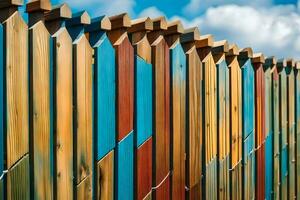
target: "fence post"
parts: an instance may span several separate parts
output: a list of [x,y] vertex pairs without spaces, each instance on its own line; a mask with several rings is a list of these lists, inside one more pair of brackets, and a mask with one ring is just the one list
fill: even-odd
[[116,59],[117,103],[117,134],[116,156],[115,159],[116,163],[115,172],[115,199],[133,199],[134,197],[134,157],[134,131],[133,127],[134,101],[134,50],[130,42],[126,31],[131,25],[130,17],[126,14],[121,14],[119,15],[110,17],[112,28],[108,33],[109,38],[113,45],[116,51]]
[[186,186],[188,189],[186,192],[186,199],[201,199],[201,180],[202,172],[201,168],[202,162],[201,150],[202,136],[202,125],[201,121],[202,107],[201,100],[202,102],[202,64],[198,55],[195,42],[200,39],[200,34],[198,28],[194,27],[195,28],[186,29],[180,37],[181,42],[186,56],[186,99],[187,103],[186,112],[186,139],[185,143],[186,147],[186,173],[185,171],[186,179]]
[[114,166],[116,135],[116,79],[115,51],[109,40],[105,31],[109,31],[111,28],[111,23],[107,16],[103,16],[92,19],[91,24],[86,26],[85,29],[86,34],[94,50],[94,66],[93,64],[94,81],[93,97],[94,112],[93,116],[94,120],[94,134],[93,138],[94,150],[93,154],[94,170],[94,195],[97,199],[106,200],[110,200],[114,199]]
[[259,53],[253,55],[252,62],[255,69],[255,111],[256,115],[255,118],[256,126],[255,124],[256,136],[255,146],[256,152],[256,199],[264,199],[265,197],[265,155],[264,147],[265,139],[265,84],[263,70],[263,65],[265,62],[265,58],[263,54]]
[[153,165],[152,174],[152,186],[153,184],[152,195],[153,199],[163,199],[170,200],[170,68],[169,47],[164,37],[164,32],[167,28],[167,20],[163,17],[152,19],[153,25],[153,31],[147,33],[148,39],[151,45],[151,62],[153,66],[153,141],[153,152],[152,167]]
[[53,38],[52,48],[53,58],[53,97],[54,111],[53,115],[54,121],[54,198],[59,199],[73,199],[73,86],[72,53],[72,40],[65,26],[65,21],[67,18],[71,18],[71,11],[67,4],[63,4],[58,6],[54,6],[50,12],[45,13],[46,26]]
[[134,133],[135,159],[135,182],[134,184],[136,189],[135,194],[136,199],[140,200],[145,199],[151,199],[152,193],[151,194],[152,186],[152,133],[153,135],[152,126],[152,70],[153,72],[151,61],[151,47],[147,37],[147,32],[153,30],[153,24],[150,18],[142,18],[131,21],[131,26],[128,30],[134,50],[135,67],[134,70],[135,81],[134,88],[135,97],[134,102],[134,110],[135,114],[134,119],[134,127],[135,135]]
[[230,199],[230,162],[230,124],[230,94],[229,73],[229,69],[227,65],[225,56],[229,49],[229,43],[225,40],[214,42],[212,49],[212,54],[216,65],[217,75],[217,128],[217,150],[218,154],[217,158],[218,172],[217,180],[218,188],[218,199]]
[[213,56],[211,51],[214,43],[213,37],[210,35],[202,35],[196,43],[197,51],[200,58],[202,62],[203,76],[203,91],[202,91],[205,96],[202,102],[203,110],[202,115],[203,133],[202,142],[204,148],[202,152],[202,167],[203,173],[202,190],[203,188],[202,197],[204,199],[217,199],[217,146],[217,89],[217,71]]
[[171,172],[172,170],[171,179],[171,199],[185,199],[185,154],[186,114],[186,59],[185,54],[182,47],[180,43],[180,36],[184,30],[182,25],[179,21],[175,21],[168,24],[168,28],[164,33],[166,37],[166,40],[170,48],[170,54],[171,92],[171,160]]
[[245,48],[240,50],[238,57],[239,64],[241,69],[242,81],[242,143],[242,153],[243,151],[242,160],[242,185],[243,189],[242,194],[244,199],[249,200],[255,198],[255,133],[256,135],[255,126],[255,72],[251,60],[253,57],[253,50],[250,48]]
[[242,199],[242,89],[241,70],[237,58],[239,54],[239,49],[235,44],[230,46],[229,51],[226,55],[226,59],[230,74],[230,121],[231,119],[230,126],[230,142],[231,162],[230,166],[231,170],[230,174],[231,184],[231,199]]
[[51,3],[48,1],[42,1],[32,1],[26,4],[26,11],[29,15],[29,58],[30,88],[30,99],[29,103],[30,113],[30,135],[29,139],[30,149],[30,155],[31,199],[53,199],[53,117],[52,86],[53,82],[52,75],[52,39],[44,24],[44,12],[51,10]]
[[300,67],[300,63],[298,62],[297,61],[294,69],[295,79],[295,108],[296,114],[295,112],[296,122],[296,164],[296,193],[298,197],[300,194],[300,152],[300,75],[299,71]]
[[1,30],[1,54],[2,58],[1,85],[1,104],[2,108],[1,121],[1,129],[0,134],[3,138],[4,160],[4,169],[8,171],[4,178],[4,191],[5,195],[4,199],[30,199],[29,164],[29,107],[28,52],[28,27],[17,10],[24,2],[20,0],[16,1],[3,0],[0,5],[0,19],[2,23]]

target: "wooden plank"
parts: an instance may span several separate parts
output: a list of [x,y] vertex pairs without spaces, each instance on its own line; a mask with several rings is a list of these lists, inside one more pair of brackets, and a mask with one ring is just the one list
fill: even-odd
[[29,170],[29,156],[28,154],[23,157],[13,166],[9,170],[6,176],[7,190],[7,196],[6,196],[8,200],[29,200],[30,198],[30,191],[29,187],[30,183]]
[[28,45],[28,28],[18,12],[16,12],[3,23],[6,43],[5,49],[6,61],[5,65],[6,93],[6,116],[7,118],[5,124],[7,132],[5,138],[6,144],[6,165],[8,169],[19,160],[24,155],[29,152],[29,147],[28,143],[29,139],[29,122],[28,115],[29,117],[28,98],[28,57],[27,53]]
[[98,162],[97,167],[97,178],[95,182],[96,182],[97,187],[96,189],[97,199],[104,200],[113,200],[114,198],[114,151],[111,151],[102,159]]
[[89,33],[89,38],[90,42],[94,49],[95,54],[94,69],[94,121],[96,122],[94,125],[94,141],[96,152],[95,151],[96,161],[100,160],[109,152],[115,147],[116,135],[116,78],[115,51],[105,32],[100,30]]
[[296,124],[296,163],[296,172],[297,182],[296,180],[297,187],[296,185],[297,192],[297,196],[299,196],[300,194],[300,75],[298,67],[297,69],[294,69],[295,77],[295,101],[296,109],[295,107],[296,115],[295,113],[296,119],[295,118]]
[[129,133],[124,139],[117,144],[116,151],[116,158],[117,164],[115,172],[115,199],[121,200],[130,200],[134,198],[134,183],[133,185],[134,179],[134,172],[133,168],[134,160],[134,132]]
[[135,188],[136,194],[136,198],[139,200],[147,199],[150,193],[151,195],[152,185],[152,137],[151,137],[145,142],[137,149],[136,158],[137,171],[136,172],[136,184]]
[[30,136],[31,142],[30,147],[31,161],[32,179],[34,190],[34,199],[53,199],[53,169],[54,165],[53,160],[53,111],[52,90],[53,86],[52,49],[52,40],[45,26],[42,22],[37,23],[29,29],[30,55],[29,57],[31,77],[30,82],[31,90],[30,94],[32,98],[30,101],[30,117],[31,129]]
[[229,172],[230,166],[230,159],[229,154],[228,156],[223,159],[224,160],[219,161],[219,167],[218,171],[219,171],[218,189],[218,198],[221,199],[230,199],[230,170]]
[[284,147],[281,151],[281,161],[280,159],[281,164],[280,168],[281,172],[281,188],[280,192],[281,196],[281,199],[288,199],[288,147]]
[[169,200],[170,198],[170,178],[168,175],[165,180],[158,186],[160,187],[155,188],[152,193],[153,197],[153,199],[160,200]]
[[186,152],[187,156],[186,161],[186,185],[190,190],[186,193],[190,198],[199,199],[201,194],[201,180],[202,172],[201,167],[202,163],[202,159],[201,155],[202,147],[201,141],[202,137],[202,126],[201,122],[202,118],[202,103],[201,105],[202,97],[202,64],[199,57],[195,45],[190,48],[185,48],[186,60],[186,66],[187,70],[186,74],[187,86],[187,111],[186,118],[187,116]]
[[56,193],[57,199],[73,199],[73,112],[73,90],[72,83],[73,85],[72,76],[72,40],[65,28],[62,28],[53,35],[54,59],[55,57],[54,66],[54,100],[55,110],[54,114],[55,130],[55,147],[56,145],[55,154],[55,171]]
[[[0,115],[0,173],[2,177],[1,179],[0,177],[0,199],[3,200],[4,198],[4,187],[3,183],[4,179],[4,161],[5,157],[4,153],[5,147],[4,136],[5,138],[4,127],[5,122],[4,119],[5,119],[4,112],[5,107],[4,104],[5,86],[4,88],[5,82],[5,70],[0,70],[0,113],[4,113]],[[4,52],[4,45],[3,28],[2,24],[0,24],[0,52]],[[1,53],[0,56],[0,68],[3,69],[4,69],[4,65],[5,65],[3,61],[3,53]]]
[[92,177],[93,176],[89,175],[76,186],[76,199],[81,200],[92,199]]
[[[169,47],[163,36],[160,36],[155,39],[151,45],[152,49],[153,78],[153,118],[153,153],[153,183],[154,187],[158,186],[164,179],[168,174],[170,170],[170,68]],[[165,187],[161,187],[166,189],[165,193],[168,193],[169,189],[166,185]],[[167,197],[162,194],[162,199]],[[155,190],[153,195],[154,197],[156,192]]]
[[185,98],[186,94],[186,59],[185,54],[181,45],[176,41],[173,46],[170,47],[170,51],[171,83],[171,96],[172,100],[171,109],[171,145],[172,143],[171,152],[171,169],[174,171],[171,177],[172,193],[172,198],[185,199],[185,136],[186,126],[185,122],[186,118],[186,106],[186,102]]

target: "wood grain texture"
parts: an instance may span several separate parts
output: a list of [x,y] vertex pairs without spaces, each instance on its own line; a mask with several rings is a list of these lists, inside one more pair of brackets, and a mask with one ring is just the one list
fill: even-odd
[[111,151],[102,159],[98,162],[97,167],[97,178],[96,182],[97,186],[97,199],[102,200],[113,200],[114,198],[114,151]]
[[288,114],[288,144],[289,150],[288,154],[289,158],[288,164],[289,168],[288,170],[289,176],[289,181],[288,185],[289,189],[289,198],[291,199],[296,198],[296,156],[295,145],[296,141],[295,130],[295,84],[294,86],[295,79],[292,66],[288,66],[286,69],[287,77],[287,86],[288,92],[287,90]]
[[186,93],[186,57],[181,45],[179,43],[175,43],[170,49],[171,83],[171,96],[172,100],[171,109],[171,145],[172,143],[171,152],[171,169],[174,171],[171,177],[172,193],[172,198],[185,199],[185,142],[186,120],[186,99],[185,101]]
[[221,160],[219,160],[218,169],[219,172],[218,177],[218,198],[223,200],[230,199],[230,163],[229,154],[228,156]]
[[[5,89],[4,85],[5,81],[4,77],[5,75],[5,70],[0,70],[0,86],[1,84],[0,91],[0,113],[4,113],[0,115],[0,174],[3,175],[4,165],[4,152],[5,148],[4,144],[4,139],[5,135],[4,130],[4,124],[5,120],[4,111],[5,106],[4,103],[5,97],[4,99]],[[0,52],[2,52],[4,51],[4,46],[3,27],[1,23],[0,26]],[[3,178],[1,178],[0,183],[0,199],[3,200],[4,198],[4,191]],[[4,65],[3,58],[4,57],[3,53],[1,53],[0,56],[0,68],[3,69],[4,69]]]
[[[153,153],[153,185],[156,186],[161,183],[170,171],[170,66],[169,49],[168,45],[163,37],[161,36],[151,44],[152,50],[153,77],[153,92],[153,118],[154,116],[153,123]],[[166,193],[170,189],[166,188]]]
[[137,149],[136,156],[136,163],[137,167],[136,176],[136,185],[135,189],[136,193],[136,198],[139,200],[147,199],[147,195],[148,197],[150,193],[151,195],[152,185],[152,137],[151,137]]
[[92,198],[92,177],[93,176],[89,175],[76,186],[76,199],[81,200],[93,199]]
[[62,27],[54,36],[54,56],[55,60],[54,64],[55,82],[55,100],[54,98],[56,108],[55,109],[55,131],[56,151],[55,150],[56,161],[55,159],[56,164],[55,168],[56,194],[57,199],[73,199],[73,103],[72,101],[73,97],[72,64],[72,41],[66,29]]
[[29,29],[30,55],[29,53],[31,80],[31,91],[30,93],[32,97],[30,102],[31,114],[30,119],[32,130],[30,133],[30,154],[32,155],[31,162],[34,166],[31,166],[33,173],[33,180],[32,180],[34,187],[34,199],[53,199],[53,121],[53,113],[52,90],[51,92],[53,82],[52,77],[53,70],[51,64],[53,58],[51,53],[52,49],[52,40],[45,26],[41,21]]
[[134,50],[127,36],[120,38],[114,45],[116,52],[117,77],[117,119],[117,138],[119,142],[133,130],[133,120],[134,98]]
[[6,179],[7,179],[7,200],[29,200],[30,198],[30,191],[29,184],[30,186],[29,169],[29,156],[28,154],[23,157],[8,171]]
[[114,149],[116,140],[116,78],[115,51],[112,45],[107,36],[105,32],[92,32],[89,36],[90,42],[93,47],[95,52],[94,73],[94,122],[96,122],[94,125],[94,136],[96,153],[96,157],[97,161],[101,160],[107,153]]
[[168,176],[161,184],[159,187],[154,190],[153,191],[152,193],[153,199],[160,200],[169,200],[170,198],[170,177]]
[[16,12],[3,23],[6,43],[5,49],[6,61],[5,65],[6,87],[6,128],[6,140],[7,146],[6,152],[7,156],[6,161],[7,168],[9,168],[19,160],[24,155],[29,152],[29,125],[28,112],[29,112],[28,85],[28,28],[19,13]]
[[[187,78],[186,76],[187,82],[187,123],[186,150],[187,157],[186,162],[186,186],[191,189],[192,188],[199,188],[199,192],[188,192],[188,195],[192,195],[194,199],[199,199],[201,192],[200,187],[196,187],[201,185],[201,181],[202,171],[201,169],[202,161],[201,153],[202,149],[202,126],[201,122],[202,118],[202,102],[202,64],[198,55],[195,47],[193,47],[185,52],[186,56]],[[195,196],[198,194],[199,196]]]
[[138,56],[135,56],[135,71],[134,69],[135,77],[135,81],[134,90],[135,94],[134,107],[135,114],[134,123],[134,129],[136,134],[135,139],[135,147],[138,148],[147,140],[152,136],[152,79],[152,65],[148,63],[144,60]]
[[117,164],[115,171],[115,199],[122,200],[132,200],[134,197],[134,132],[129,133],[124,139],[117,144],[116,151],[116,166]]
[[294,74],[295,72],[295,103],[296,109],[295,107],[296,115],[295,113],[296,119],[295,118],[296,123],[296,170],[297,174],[296,175],[297,179],[296,183],[297,195],[298,197],[300,194],[300,73],[298,69],[295,69]]
[[[76,125],[75,127],[75,136],[74,141],[76,149],[75,150],[76,154],[75,158],[75,163],[76,177],[75,175],[76,183],[78,184],[92,174],[92,153],[93,147],[92,143],[93,121],[92,117],[93,94],[92,90],[93,76],[92,68],[93,60],[93,50],[90,45],[89,42],[83,34],[79,39],[75,41],[73,45],[74,53],[74,66],[73,70],[74,78],[74,102],[75,100],[74,120]],[[87,180],[91,180],[91,178]]]

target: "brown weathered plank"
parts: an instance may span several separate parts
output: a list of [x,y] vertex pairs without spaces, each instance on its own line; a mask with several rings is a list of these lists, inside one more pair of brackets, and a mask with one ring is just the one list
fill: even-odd
[[54,40],[54,54],[55,62],[54,60],[55,88],[55,97],[54,101],[55,107],[55,146],[56,146],[55,153],[55,162],[56,164],[55,169],[56,193],[57,199],[73,199],[73,101],[72,60],[72,41],[66,29],[62,28],[53,36]]
[[102,200],[113,200],[114,198],[114,151],[112,151],[106,155],[103,159],[98,162],[97,167],[97,180],[95,181],[97,189],[97,199]]
[[85,178],[85,179],[81,181],[81,183],[76,186],[76,199],[81,200],[93,199],[92,198],[92,177],[91,175]]
[[9,170],[7,174],[7,199],[10,200],[29,200],[30,198],[30,192],[29,187],[30,183],[29,172],[29,155],[27,155],[22,158],[10,169]]

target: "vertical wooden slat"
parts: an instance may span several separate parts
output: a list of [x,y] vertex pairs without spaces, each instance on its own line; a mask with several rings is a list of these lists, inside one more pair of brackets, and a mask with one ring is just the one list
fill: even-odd
[[0,172],[1,176],[0,181],[0,199],[3,200],[4,198],[4,164],[5,154],[4,156],[5,146],[4,138],[5,136],[5,125],[4,127],[5,119],[4,112],[5,108],[4,102],[5,88],[5,70],[4,65],[5,67],[4,58],[4,32],[2,24],[0,24],[0,70],[1,68],[0,72],[0,113],[4,113],[2,114],[0,116]]
[[169,181],[170,167],[170,67],[169,48],[167,42],[166,42],[162,32],[167,29],[167,23],[165,18],[161,17],[152,20],[154,31],[148,33],[148,39],[151,45],[151,53],[152,57],[151,62],[153,66],[153,151],[153,157],[152,162],[153,168],[152,183],[153,187],[152,196],[155,199],[164,199],[168,200],[170,191],[169,184],[165,181]]
[[295,131],[296,137],[296,195],[299,196],[300,194],[300,75],[299,71],[300,63],[296,63],[296,66],[294,70],[295,79],[295,94],[295,117],[296,127]]

